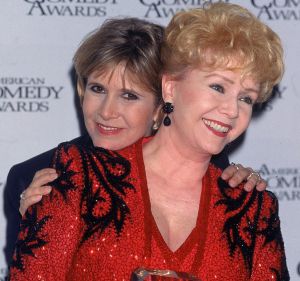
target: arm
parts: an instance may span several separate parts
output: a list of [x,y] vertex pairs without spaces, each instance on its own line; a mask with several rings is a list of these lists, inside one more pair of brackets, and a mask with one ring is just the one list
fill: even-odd
[[13,166],[10,170],[7,179],[6,184],[4,188],[4,208],[5,216],[7,221],[6,230],[6,243],[4,251],[5,251],[5,255],[7,264],[11,262],[12,255],[15,243],[17,239],[21,217],[18,210],[19,206],[20,193],[23,191],[24,180],[19,173],[18,166]]
[[37,278],[50,281],[55,280],[65,280],[72,261],[73,254],[80,240],[80,231],[81,227],[80,216],[80,203],[81,189],[76,184],[80,179],[81,175],[78,170],[80,166],[73,157],[69,156],[68,149],[60,147],[57,153],[54,161],[56,170],[58,170],[59,176],[52,184],[52,191],[49,196],[45,196],[41,202],[33,206],[24,216],[21,223],[21,231],[18,238],[10,273],[11,280],[41,280]]
[[24,162],[18,164],[12,167],[9,172],[4,190],[4,209],[7,222],[6,235],[6,243],[5,252],[7,263],[10,264],[12,254],[19,230],[20,220],[21,222],[21,217],[19,213],[19,209],[20,195],[23,191],[30,183],[33,177],[34,173],[38,170],[49,166],[53,157],[53,149],[46,152],[28,160]]
[[286,281],[290,280],[286,262],[284,247],[283,241],[280,228],[280,221],[278,215],[278,201],[274,195],[266,192],[263,198],[263,208],[262,208],[258,223],[257,236],[254,251],[252,272],[250,281],[268,280],[273,281]]

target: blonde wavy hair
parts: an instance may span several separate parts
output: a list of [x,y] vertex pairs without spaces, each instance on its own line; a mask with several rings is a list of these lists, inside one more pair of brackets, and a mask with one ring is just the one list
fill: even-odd
[[162,49],[163,73],[167,73],[173,75],[179,79],[187,70],[200,67],[207,67],[210,69],[220,69],[240,70],[242,74],[242,80],[246,77],[250,77],[260,84],[260,94],[257,102],[264,102],[270,97],[273,88],[281,79],[284,71],[283,52],[281,41],[277,34],[266,25],[259,20],[246,9],[238,5],[226,3],[205,4],[202,9],[193,9],[181,12],[175,15],[165,30],[165,36]]

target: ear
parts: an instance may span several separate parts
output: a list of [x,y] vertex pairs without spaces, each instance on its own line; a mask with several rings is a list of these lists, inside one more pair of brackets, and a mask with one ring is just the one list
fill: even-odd
[[153,119],[153,125],[152,129],[156,131],[160,126],[162,122],[164,115],[164,114],[162,110],[162,108],[163,104],[161,102],[157,107],[154,112]]
[[77,85],[77,92],[79,96],[81,104],[82,106],[84,95],[84,89],[80,82],[78,80]]
[[168,74],[163,74],[162,79],[162,96],[164,101],[167,102],[171,102],[172,104],[174,97],[174,90],[176,82],[173,76],[172,76]]

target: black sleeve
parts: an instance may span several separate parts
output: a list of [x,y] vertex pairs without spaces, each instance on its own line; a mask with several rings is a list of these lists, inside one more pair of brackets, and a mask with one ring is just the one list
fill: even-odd
[[12,255],[15,242],[18,234],[19,228],[20,219],[21,219],[18,209],[19,209],[19,197],[22,190],[26,186],[23,184],[21,184],[20,176],[18,176],[17,167],[13,166],[9,172],[4,190],[4,209],[7,222],[6,231],[6,244],[4,250],[6,261],[8,265],[11,260]]
[[223,150],[220,154],[214,155],[211,160],[212,163],[219,168],[221,168],[223,170],[230,165],[229,162],[228,154],[227,154],[226,150]]

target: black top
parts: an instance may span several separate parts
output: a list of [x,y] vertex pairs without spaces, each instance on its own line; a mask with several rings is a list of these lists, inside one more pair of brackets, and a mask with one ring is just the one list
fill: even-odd
[[[28,187],[37,171],[51,166],[51,162],[56,148],[52,149],[23,162],[15,165],[10,169],[4,189],[4,210],[7,221],[6,238],[6,245],[4,250],[7,263],[10,264],[11,259],[15,243],[19,230],[19,226],[21,218],[19,211],[20,194]],[[228,155],[224,152],[216,156],[213,156],[211,161],[218,167],[222,169],[226,168],[229,164]],[[93,141],[86,135],[71,140],[71,143],[84,145],[86,144],[91,145]]]

